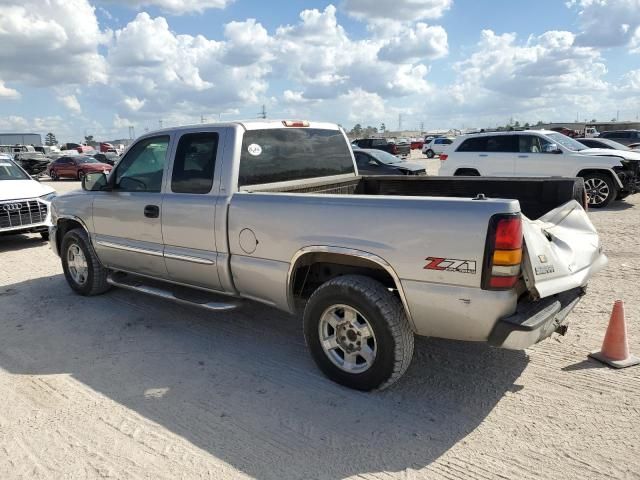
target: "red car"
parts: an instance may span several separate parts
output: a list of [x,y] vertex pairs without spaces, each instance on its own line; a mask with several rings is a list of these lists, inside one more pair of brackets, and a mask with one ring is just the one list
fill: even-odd
[[110,173],[114,166],[97,161],[94,157],[77,155],[79,156],[64,156],[57,159],[50,164],[47,171],[50,178],[55,181],[61,178],[72,178],[80,180],[88,173],[101,172]]
[[424,144],[424,140],[422,139],[416,139],[411,141],[411,145],[410,146],[412,150],[417,149],[421,150],[423,148]]

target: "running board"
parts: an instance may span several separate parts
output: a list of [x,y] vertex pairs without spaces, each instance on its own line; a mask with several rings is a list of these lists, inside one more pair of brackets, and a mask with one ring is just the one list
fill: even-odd
[[107,283],[114,286],[125,289],[138,292],[183,304],[197,307],[212,311],[225,311],[232,310],[238,307],[238,303],[226,301],[218,301],[223,296],[186,287],[138,277],[120,272],[108,274]]

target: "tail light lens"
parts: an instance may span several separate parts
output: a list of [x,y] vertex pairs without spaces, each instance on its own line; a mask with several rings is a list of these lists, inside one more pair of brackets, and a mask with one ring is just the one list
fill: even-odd
[[446,161],[448,157],[448,155],[446,154],[440,154],[439,158],[441,162],[442,161]]
[[520,276],[523,250],[523,239],[522,220],[520,214],[502,214],[493,216],[490,221],[488,231],[482,283],[482,288],[488,290],[508,290],[515,286]]
[[309,127],[309,122],[304,120],[287,120],[282,122],[285,127]]

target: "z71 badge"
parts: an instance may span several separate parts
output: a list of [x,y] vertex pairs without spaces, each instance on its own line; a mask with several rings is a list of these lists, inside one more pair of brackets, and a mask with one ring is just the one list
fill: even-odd
[[426,259],[429,263],[423,267],[425,269],[461,273],[472,274],[476,274],[476,261],[468,260],[444,258],[432,257],[427,257]]

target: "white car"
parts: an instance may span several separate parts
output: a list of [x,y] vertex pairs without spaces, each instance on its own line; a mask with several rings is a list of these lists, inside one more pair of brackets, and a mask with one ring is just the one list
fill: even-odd
[[453,138],[444,137],[432,138],[427,144],[426,142],[423,146],[422,153],[426,155],[428,158],[432,158],[437,155],[442,155],[440,154],[445,153],[454,140]]
[[56,195],[55,190],[33,179],[7,155],[0,154],[0,234],[9,233],[22,233],[35,232],[40,233],[43,239],[48,239],[48,229],[51,225],[50,206],[51,201]]
[[448,153],[440,156],[441,164],[439,175],[529,177],[583,177],[590,207],[598,208],[606,206],[617,198],[621,199],[640,190],[640,159],[626,152],[611,150],[591,149],[571,138],[556,132],[545,130],[529,130],[513,132],[495,132],[458,136],[449,148]]

